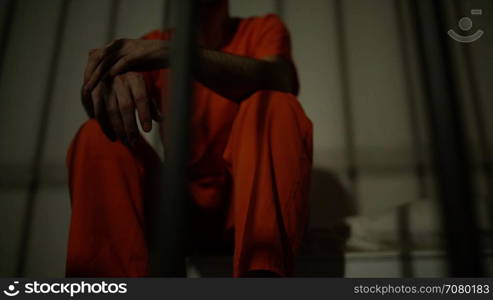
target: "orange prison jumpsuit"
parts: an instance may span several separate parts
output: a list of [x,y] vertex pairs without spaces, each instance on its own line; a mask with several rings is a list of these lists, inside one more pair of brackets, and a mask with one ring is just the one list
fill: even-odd
[[[220,243],[230,235],[234,245],[233,276],[239,277],[252,270],[264,270],[274,272],[281,276],[292,275],[294,258],[306,228],[308,215],[308,196],[312,158],[312,124],[294,95],[275,91],[262,90],[255,93],[239,104],[224,98],[199,83],[195,83],[195,94],[191,115],[191,155],[188,163],[189,191],[197,211],[193,220],[198,233],[196,237],[210,243]],[[153,149],[141,138],[134,149],[129,149],[119,142],[111,142],[103,133],[97,121],[91,119],[81,127],[69,148],[67,158],[72,209],[66,269],[66,276],[91,277],[138,277],[150,274],[145,232],[146,228],[145,205],[151,195],[151,183],[161,162]],[[220,51],[256,58],[279,55],[291,61],[290,44],[288,32],[278,17],[272,15],[241,19],[235,37]],[[146,72],[150,91],[157,97],[161,94],[167,71]],[[165,35],[155,30],[144,38],[150,39],[164,39]]]

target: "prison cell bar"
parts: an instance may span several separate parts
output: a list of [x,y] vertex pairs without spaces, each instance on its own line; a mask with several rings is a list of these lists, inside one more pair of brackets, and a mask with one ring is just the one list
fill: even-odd
[[[192,69],[194,61],[195,23],[195,15],[196,5],[194,0],[173,0],[171,8],[176,20],[176,29],[172,38],[171,53],[171,74],[170,97],[169,106],[165,109],[171,113],[166,114],[165,123],[166,138],[165,145],[165,162],[163,168],[163,181],[160,198],[153,210],[153,215],[154,228],[151,234],[150,247],[151,276],[176,277],[186,276],[185,256],[187,244],[188,220],[187,213],[189,200],[186,193],[186,164],[188,156],[189,116],[190,101],[193,94],[191,82]],[[163,93],[168,92],[163,88]]]
[[275,9],[275,13],[276,11],[277,15],[281,17],[281,20],[284,16],[284,12],[285,14],[284,7],[284,0],[275,0],[274,3]]
[[169,29],[170,21],[171,1],[173,0],[163,0],[163,15],[161,23],[161,27],[163,30],[163,31]]
[[[162,15],[160,27],[161,27],[162,32],[165,32],[169,30],[170,26],[170,16],[171,4],[171,0],[163,0],[162,3]],[[155,149],[158,153],[163,153],[164,149],[163,145],[161,143],[161,136],[159,130],[153,129],[151,139]]]
[[60,59],[61,50],[63,43],[63,38],[67,19],[70,0],[62,0],[62,2],[57,22],[53,50],[50,60],[49,71],[47,78],[46,88],[44,92],[42,100],[41,113],[34,149],[34,153],[31,165],[31,169],[27,195],[26,203],[21,230],[21,234],[18,259],[16,267],[16,276],[20,278],[24,276],[28,252],[28,248],[32,231],[33,218],[35,209],[36,201],[40,183],[40,178],[42,167],[42,161],[46,146],[47,134],[50,118],[58,67]]
[[437,191],[441,206],[446,242],[447,257],[450,277],[478,277],[483,275],[483,267],[479,239],[476,211],[474,205],[472,183],[468,152],[465,142],[464,133],[464,127],[459,104],[459,98],[453,76],[452,61],[450,50],[447,44],[444,22],[444,7],[438,0],[427,1],[413,0],[412,5],[418,37],[421,73],[426,95],[425,99],[431,133],[433,156],[436,178]]
[[[394,0],[394,5],[397,27],[397,38],[399,43],[403,70],[403,77],[405,84],[407,107],[409,113],[410,133],[412,144],[414,167],[419,197],[424,200],[428,195],[425,177],[424,156],[423,145],[421,144],[422,138],[420,133],[416,93],[414,89],[414,79],[412,75],[412,71],[410,59],[411,57],[411,43],[409,42],[410,36],[409,32],[406,27],[406,12],[403,0]],[[410,229],[409,203],[401,205],[398,209],[398,227],[400,247],[401,277],[413,277],[414,273],[411,254],[412,248],[412,235]]]
[[109,18],[106,35],[106,42],[111,42],[114,38],[115,40],[117,26],[118,22],[118,12],[121,4],[121,0],[112,0],[110,4]]
[[347,52],[347,32],[345,24],[343,3],[342,0],[335,0],[335,24],[337,35],[337,43],[339,59],[339,67],[341,86],[341,93],[343,117],[344,127],[346,132],[345,137],[346,161],[347,167],[346,171],[350,186],[351,195],[357,205],[358,201],[358,178],[355,143],[355,135],[352,98],[350,88],[349,70]]
[[411,129],[411,134],[415,163],[415,173],[417,178],[419,195],[422,199],[429,197],[428,189],[425,178],[426,173],[425,162],[425,156],[423,146],[421,143],[423,139],[420,132],[419,123],[417,98],[414,86],[414,79],[412,75],[411,61],[410,60],[412,47],[410,41],[410,34],[406,28],[406,21],[403,0],[394,0],[394,7],[396,14],[398,26],[398,35],[397,37],[400,45],[401,59],[403,66],[405,86]]
[[[489,226],[490,226],[488,234],[493,231],[493,169],[491,157],[492,157],[493,153],[488,141],[489,132],[485,122],[483,100],[478,85],[478,80],[476,70],[474,65],[472,49],[470,45],[461,47],[464,58],[467,75],[468,83],[470,89],[472,106],[474,115],[474,120],[478,135],[480,158],[480,163],[479,167],[483,173],[485,184],[487,191],[487,198],[486,198],[489,222]],[[461,1],[455,0],[454,4],[457,11],[464,11],[465,9],[463,4]]]
[[2,27],[3,27],[2,34],[0,42],[0,79],[3,75],[3,67],[5,59],[6,51],[10,40],[12,27],[17,5],[16,4],[17,0],[10,0],[6,5],[4,20]]

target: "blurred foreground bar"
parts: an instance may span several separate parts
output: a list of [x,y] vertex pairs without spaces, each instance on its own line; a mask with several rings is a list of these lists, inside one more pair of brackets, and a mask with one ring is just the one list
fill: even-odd
[[458,85],[454,81],[454,75],[453,63],[446,33],[445,18],[446,8],[444,2],[414,0],[413,4],[416,16],[416,25],[419,43],[422,69],[422,76],[426,94],[425,100],[430,124],[437,189],[442,210],[449,266],[449,275],[453,277],[480,277],[484,275],[483,269],[478,222],[473,193],[469,156],[465,141],[464,127],[457,89]]
[[[188,222],[187,213],[189,201],[186,192],[186,162],[188,157],[189,113],[190,100],[192,96],[191,74],[193,62],[195,35],[195,13],[196,7],[195,0],[173,0],[170,5],[176,21],[176,30],[172,39],[171,52],[171,70],[170,99],[164,126],[166,131],[165,152],[165,163],[163,169],[163,179],[160,190],[160,198],[153,209],[153,225],[150,244],[151,272],[152,276],[169,277],[186,277],[185,260],[187,242]],[[165,88],[163,93],[168,93]]]
[[46,83],[42,101],[39,123],[37,130],[33,157],[30,163],[30,175],[27,193],[26,206],[24,211],[20,242],[18,254],[16,277],[21,277],[25,276],[26,268],[26,264],[28,260],[29,243],[31,242],[33,230],[32,230],[35,210],[38,203],[38,194],[40,187],[40,183],[42,168],[42,163],[45,153],[49,122],[50,122],[54,96],[56,79],[57,79],[61,52],[64,40],[64,34],[68,17],[69,4],[71,0],[62,0],[60,3],[60,8],[55,30],[55,37],[53,43],[53,51],[51,54],[49,65],[49,72],[46,78]]

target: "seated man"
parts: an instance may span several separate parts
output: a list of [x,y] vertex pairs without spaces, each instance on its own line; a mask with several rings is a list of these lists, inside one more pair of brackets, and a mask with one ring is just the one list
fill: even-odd
[[[262,275],[275,276],[290,276],[293,271],[293,262],[306,228],[308,215],[308,195],[312,158],[312,125],[295,96],[298,91],[298,79],[291,56],[289,34],[279,18],[274,15],[242,19],[229,17],[227,0],[201,0],[199,5],[198,56],[194,85],[195,91],[191,115],[191,150],[188,166],[189,191],[197,212],[192,219],[200,242],[220,244],[229,240],[234,244],[233,277]],[[70,146],[67,157],[69,171],[72,212],[66,271],[66,276],[120,277],[149,275],[149,260],[146,239],[147,220],[145,206],[152,199],[160,159],[139,133],[135,111],[144,131],[151,131],[152,121],[166,114],[166,97],[160,97],[167,80],[170,33],[155,31],[138,40],[118,40],[104,48],[91,51],[84,78],[83,105],[91,118],[80,129]],[[154,107],[152,98],[159,104]]]

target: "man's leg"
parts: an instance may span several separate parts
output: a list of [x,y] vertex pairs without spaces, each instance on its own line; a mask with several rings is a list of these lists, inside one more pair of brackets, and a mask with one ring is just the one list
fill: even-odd
[[154,170],[159,168],[160,160],[148,143],[141,137],[135,148],[131,150],[119,142],[111,142],[103,133],[97,121],[92,118],[82,126],[69,148],[67,159],[69,174],[72,211],[66,269],[66,277],[111,277],[144,276],[148,274],[148,255],[145,238],[144,198],[148,202],[152,195]]
[[242,103],[234,123],[224,157],[229,164],[233,179],[232,220],[235,231],[234,277],[249,276],[253,274],[276,274],[280,276],[288,276],[292,274],[294,258],[306,228],[308,215],[308,196],[312,158],[312,123],[306,116],[294,95],[272,91],[260,91],[251,96]]

